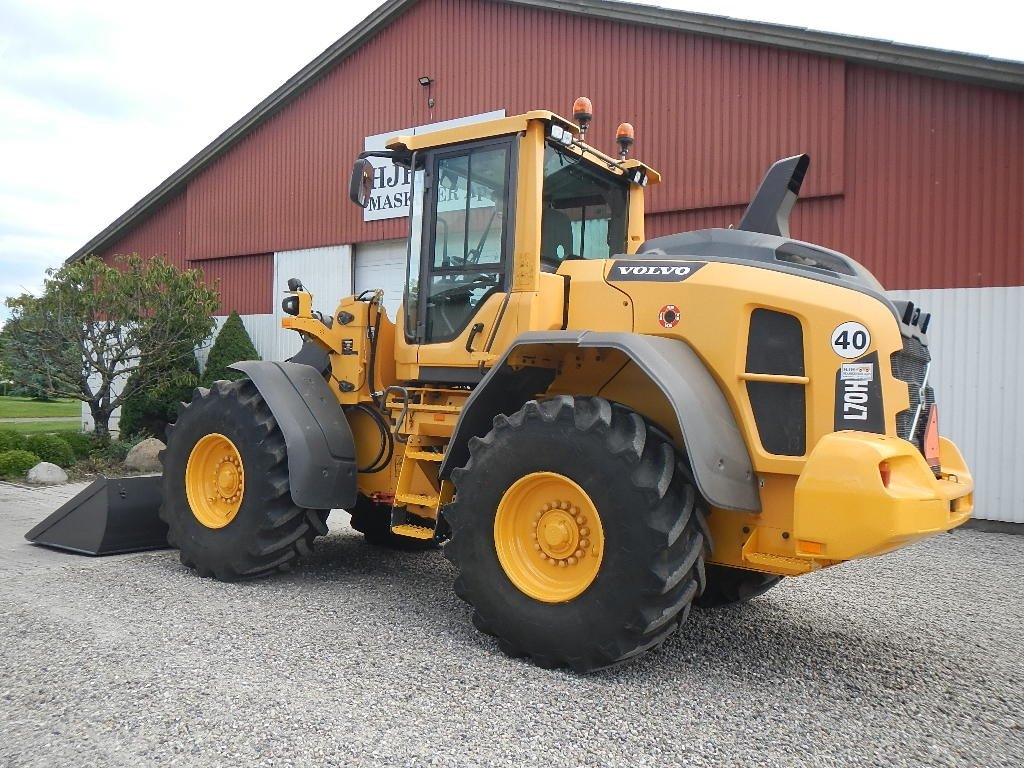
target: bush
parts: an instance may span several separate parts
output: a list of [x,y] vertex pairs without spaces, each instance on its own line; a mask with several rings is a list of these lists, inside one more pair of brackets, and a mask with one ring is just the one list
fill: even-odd
[[97,445],[95,438],[91,435],[75,431],[65,431],[57,434],[72,448],[76,459],[83,459],[88,457],[90,453]]
[[123,462],[130,450],[145,438],[142,436],[137,436],[133,438],[128,438],[112,439],[105,443],[98,452],[99,456],[110,461],[119,462]]
[[210,351],[202,381],[204,386],[208,386],[217,380],[235,380],[245,377],[243,373],[227,368],[233,363],[246,360],[259,360],[260,358],[237,312],[232,312],[219,333]]
[[40,460],[52,463],[62,467],[67,467],[75,462],[75,454],[71,446],[60,435],[41,433],[28,436],[25,441],[25,448],[30,452],[38,456]]
[[11,450],[0,453],[0,477],[7,478],[12,478],[24,476],[30,469],[40,462],[40,458],[35,454],[25,450]]
[[163,439],[167,425],[175,421],[179,402],[189,402],[194,387],[199,383],[199,370],[195,355],[189,350],[181,366],[166,372],[160,385],[149,389],[138,391],[127,399],[122,407],[119,424],[119,430],[124,436],[150,435]]
[[8,429],[0,429],[0,453],[8,451],[22,448],[24,443],[24,437],[21,433]]

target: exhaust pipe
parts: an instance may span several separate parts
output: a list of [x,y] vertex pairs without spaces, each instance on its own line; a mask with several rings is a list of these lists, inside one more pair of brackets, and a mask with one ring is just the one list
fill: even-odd
[[748,206],[737,228],[742,230],[784,237],[789,237],[789,217],[797,198],[810,162],[810,155],[802,154],[779,160],[771,166],[762,181],[754,197]]

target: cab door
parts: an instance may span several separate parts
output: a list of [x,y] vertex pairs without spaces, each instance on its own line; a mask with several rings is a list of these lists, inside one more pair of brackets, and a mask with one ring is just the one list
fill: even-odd
[[514,231],[511,201],[515,198],[516,137],[510,136],[431,151],[425,161],[422,234],[418,265],[410,264],[407,289],[406,341],[417,346],[420,379],[468,384],[480,379],[484,345],[499,320],[509,292]]

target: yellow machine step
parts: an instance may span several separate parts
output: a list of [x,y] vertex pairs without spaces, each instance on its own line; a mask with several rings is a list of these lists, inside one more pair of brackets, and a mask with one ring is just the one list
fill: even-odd
[[394,534],[410,538],[426,540],[433,539],[435,534],[433,529],[421,526],[410,524],[400,524],[402,525],[392,526],[391,530]]
[[743,553],[744,559],[754,565],[771,568],[773,572],[788,575],[796,575],[810,572],[814,567],[812,561],[804,559],[753,551]]
[[412,504],[429,507],[433,509],[437,506],[439,499],[438,495],[406,493],[400,493],[395,496],[395,504]]
[[444,459],[444,454],[440,452],[434,452],[414,450],[406,450],[404,455],[406,459],[410,459],[436,462],[440,462]]

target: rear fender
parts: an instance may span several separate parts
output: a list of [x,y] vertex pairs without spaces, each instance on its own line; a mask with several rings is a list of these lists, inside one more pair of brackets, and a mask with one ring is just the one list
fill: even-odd
[[338,400],[334,397],[322,375],[313,366],[290,362],[244,361],[229,366],[246,374],[260,392],[274,416],[283,434],[287,449],[290,492],[295,505],[316,509],[349,508],[355,504],[357,471],[353,435]]
[[510,415],[538,393],[544,392],[555,378],[555,369],[550,365],[511,365],[509,360],[523,361],[525,352],[539,360],[545,356],[561,358],[563,344],[582,349],[613,349],[624,353],[660,391],[671,406],[700,492],[713,506],[752,512],[760,512],[760,498],[750,457],[740,430],[723,394],[704,364],[688,344],[680,340],[626,333],[579,331],[553,331],[522,333],[475,389],[462,412],[439,472],[443,479],[468,460],[468,442],[473,437],[483,437],[491,429],[493,418],[500,413]]

